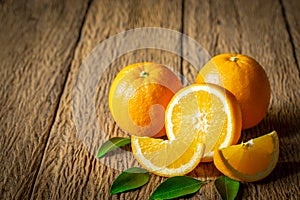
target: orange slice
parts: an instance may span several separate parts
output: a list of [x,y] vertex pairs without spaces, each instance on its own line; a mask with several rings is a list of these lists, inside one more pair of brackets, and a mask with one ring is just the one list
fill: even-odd
[[160,176],[165,176],[167,177],[184,175],[193,170],[197,166],[201,159],[204,151],[204,145],[199,142],[198,138],[187,137],[181,136],[176,140],[169,140],[157,139],[146,137],[140,137],[131,135],[131,140],[132,150],[133,154],[138,161],[144,168],[153,173]]
[[215,151],[214,158],[214,163],[217,168],[225,175],[231,178],[236,180],[248,182],[252,182],[260,180],[264,178],[270,174],[275,167],[278,161],[279,153],[279,142],[277,134],[274,130],[273,132],[257,138],[251,140],[245,143],[240,144],[221,149]]
[[205,144],[205,151],[202,161],[207,162],[211,162],[213,157],[213,153],[215,149],[226,147],[233,144],[236,144],[240,137],[242,123],[241,118],[241,113],[240,108],[233,94],[221,87],[213,84],[194,84],[179,90],[170,101],[166,110],[165,121],[166,133],[170,141],[177,139],[178,135],[184,135],[192,138],[196,137],[199,138],[199,142]]

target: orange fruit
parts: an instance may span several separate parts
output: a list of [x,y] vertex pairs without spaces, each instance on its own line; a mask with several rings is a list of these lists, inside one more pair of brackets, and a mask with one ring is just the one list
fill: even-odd
[[251,140],[245,143],[235,145],[225,148],[220,149],[216,149],[214,155],[214,163],[218,170],[227,176],[231,178],[239,181],[252,182],[260,180],[264,178],[270,174],[275,167],[278,161],[279,153],[279,142],[277,134],[274,130],[273,132]]
[[203,154],[204,149],[204,145],[200,143],[199,138],[195,137],[187,137],[183,136],[178,136],[178,139],[174,140],[167,140],[145,137],[131,136],[131,143],[133,155],[144,168],[153,173],[160,176],[165,176],[167,177],[184,175],[193,170],[197,166],[201,159]]
[[185,135],[186,137],[199,138],[199,142],[205,144],[205,150],[202,162],[208,162],[212,161],[214,149],[221,147],[225,147],[237,143],[240,137],[242,124],[240,108],[234,95],[222,87],[212,84],[193,84],[178,91],[171,100],[166,110],[165,125],[166,123],[166,133],[170,141],[171,140],[177,140],[179,135]]
[[181,82],[175,74],[168,68],[160,64],[146,62],[144,63],[138,63],[127,66],[120,71],[115,78],[110,88],[109,97],[109,107],[112,115],[118,126],[130,134],[140,136],[153,136],[157,137],[165,135],[164,122],[165,109],[167,106],[169,101],[172,97],[182,86]]
[[226,54],[221,54],[214,57],[200,70],[195,82],[198,83],[204,82],[217,84],[227,89],[235,95],[240,105],[242,113],[242,128],[245,129],[255,126],[264,118],[268,110],[270,98],[270,84],[267,76],[262,66],[252,58],[245,55],[224,53]]

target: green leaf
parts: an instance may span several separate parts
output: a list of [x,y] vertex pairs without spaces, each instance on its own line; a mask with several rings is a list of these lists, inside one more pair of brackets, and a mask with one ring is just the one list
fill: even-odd
[[107,153],[113,150],[131,143],[131,139],[130,138],[114,137],[108,140],[104,143],[103,143],[99,149],[97,156],[97,158],[101,158],[103,156]]
[[239,182],[229,178],[230,177],[224,176],[222,176],[215,180],[215,186],[218,192],[221,196],[223,200],[234,200],[236,197],[238,193],[240,183]]
[[149,172],[142,168],[134,167],[126,170],[119,175],[113,183],[110,190],[110,194],[115,194],[119,193],[133,189],[140,187],[147,183],[149,180]]
[[176,176],[171,178],[170,178],[165,181],[156,188],[156,189],[150,197],[150,199],[170,199],[183,196],[188,194],[192,194],[196,192],[200,189],[204,182],[198,180],[190,177],[184,176]]

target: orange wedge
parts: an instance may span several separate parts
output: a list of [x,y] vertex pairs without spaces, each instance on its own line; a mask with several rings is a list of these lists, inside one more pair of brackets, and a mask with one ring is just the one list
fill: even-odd
[[193,170],[197,166],[201,159],[204,151],[204,145],[199,142],[198,138],[187,137],[181,136],[176,140],[169,140],[157,139],[146,137],[140,137],[131,135],[131,142],[132,150],[133,154],[137,160],[144,168],[153,173],[160,176],[164,176],[168,177],[184,175]]
[[166,110],[165,121],[166,133],[170,141],[171,140],[177,140],[178,135],[184,135],[187,137],[198,138],[199,142],[205,144],[205,149],[204,156],[202,160],[204,162],[211,162],[213,157],[213,153],[215,149],[226,147],[237,143],[240,137],[242,124],[241,117],[241,111],[236,99],[232,93],[221,87],[213,84],[194,84],[179,90],[170,101]]
[[279,153],[279,142],[277,134],[274,130],[273,132],[257,138],[251,140],[245,143],[240,144],[221,149],[215,151],[214,156],[214,163],[218,170],[222,172],[225,175],[231,178],[239,181],[252,182],[260,180],[264,178],[270,174],[275,167],[278,161]]

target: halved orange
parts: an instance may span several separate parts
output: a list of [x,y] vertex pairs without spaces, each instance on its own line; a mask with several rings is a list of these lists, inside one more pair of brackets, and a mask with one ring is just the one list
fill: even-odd
[[186,135],[184,137],[199,138],[199,142],[205,144],[205,151],[202,161],[207,162],[211,162],[213,157],[213,153],[215,149],[226,147],[237,143],[240,137],[242,124],[241,117],[241,110],[234,95],[227,90],[219,86],[212,84],[193,84],[178,91],[170,101],[166,110],[165,121],[166,133],[170,141],[177,140],[178,135]]
[[279,140],[276,132],[274,131],[270,133],[248,141],[248,142],[235,145],[225,148],[215,150],[214,157],[214,163],[218,170],[222,172],[225,175],[231,178],[239,181],[252,182],[260,180],[264,178],[270,174],[273,170],[278,162],[279,152]]
[[199,163],[202,157],[204,150],[204,145],[199,142],[199,138],[195,137],[188,137],[180,136],[175,140],[169,140],[157,139],[146,137],[140,137],[132,135],[131,138],[131,143],[133,154],[138,161],[144,168],[153,173],[160,176],[165,176],[167,177],[184,175],[193,170]]

